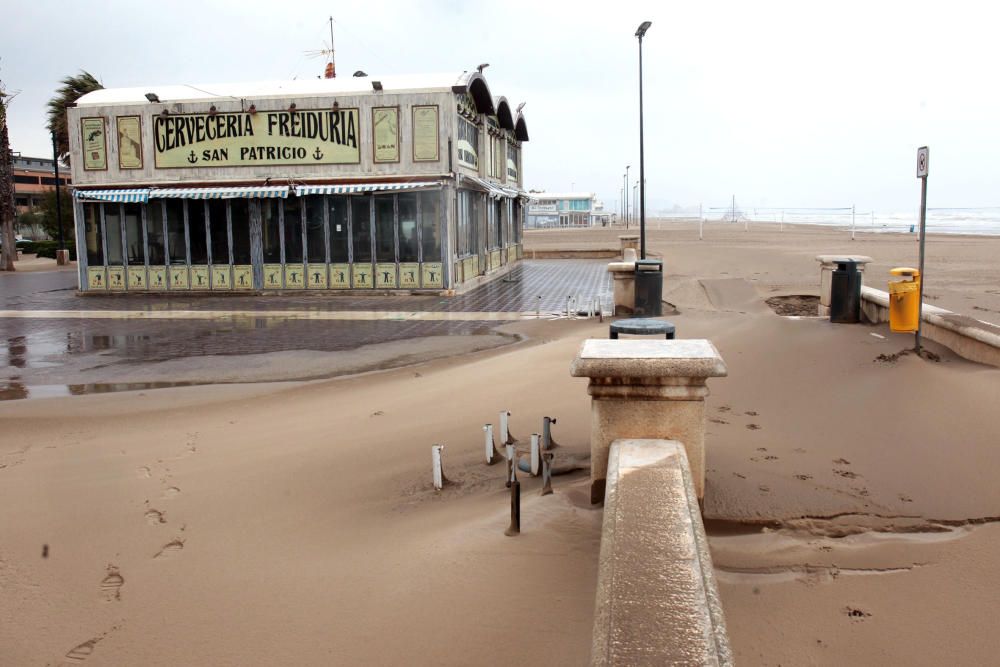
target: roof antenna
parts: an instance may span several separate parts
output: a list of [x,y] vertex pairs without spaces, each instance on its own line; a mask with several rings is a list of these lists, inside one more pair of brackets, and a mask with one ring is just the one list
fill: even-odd
[[477,66],[477,71],[481,74],[485,68],[489,67],[490,63],[482,63]]
[[326,65],[323,78],[331,79],[336,78],[335,59],[335,50],[333,30],[333,19],[331,15],[329,18],[330,40],[329,48],[314,50],[308,50],[304,53],[308,56],[312,58],[324,56],[328,56],[328,61]]

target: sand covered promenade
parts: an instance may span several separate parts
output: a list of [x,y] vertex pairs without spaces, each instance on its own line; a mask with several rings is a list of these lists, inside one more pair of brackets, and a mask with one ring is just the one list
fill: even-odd
[[[585,379],[569,377],[569,365],[582,339],[607,336],[607,323],[562,319],[495,324],[490,346],[460,344],[419,365],[404,348],[379,356],[361,349],[379,371],[308,381],[295,380],[310,352],[288,351],[289,373],[267,375],[278,382],[198,386],[0,403],[0,664],[241,664],[586,664],[589,657],[602,511],[590,506],[586,471],[554,478],[555,495],[540,497],[538,479],[523,479],[522,535],[504,537],[509,515],[502,467],[481,464],[481,426],[509,408],[514,435],[525,438],[551,414],[561,455],[583,457],[589,452],[589,401]],[[764,301],[771,296],[819,294],[818,255],[847,252],[872,256],[864,281],[883,290],[889,267],[917,263],[914,239],[813,228],[707,225],[701,242],[695,224],[650,230],[649,247],[665,259],[664,299],[674,306],[679,338],[711,338],[729,367],[729,376],[709,382],[705,518],[737,664],[988,664],[1000,649],[1000,639],[991,630],[1000,578],[1000,448],[1000,369],[973,364],[932,343],[940,362],[890,356],[911,345],[912,336],[889,333],[887,325],[834,325],[823,319],[779,317]],[[1000,324],[1000,238],[930,237],[927,244],[928,303]],[[622,230],[528,232],[525,250],[614,247]],[[455,482],[439,494],[430,487],[430,445],[444,443],[445,474]],[[171,369],[189,372],[199,361],[191,357],[182,365],[142,366],[143,377],[169,381]]]

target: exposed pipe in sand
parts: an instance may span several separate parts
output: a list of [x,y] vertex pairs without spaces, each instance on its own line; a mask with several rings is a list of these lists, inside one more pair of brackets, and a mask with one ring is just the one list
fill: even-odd
[[443,473],[442,462],[442,455],[443,445],[432,445],[432,463],[433,485],[436,490],[441,490],[446,480]]
[[542,458],[542,475],[543,483],[540,495],[545,496],[553,493],[551,484],[552,472],[552,461],[555,453],[547,451],[543,451],[541,456]]

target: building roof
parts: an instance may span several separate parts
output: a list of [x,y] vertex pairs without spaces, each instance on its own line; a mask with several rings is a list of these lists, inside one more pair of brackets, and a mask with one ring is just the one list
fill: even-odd
[[[319,78],[307,78],[291,80],[209,84],[149,85],[141,87],[99,89],[83,96],[76,102],[79,107],[102,105],[131,104],[149,104],[145,93],[155,93],[162,103],[199,102],[227,99],[239,99],[286,98],[290,96],[307,96],[376,94],[372,86],[373,81],[381,82],[384,92],[412,92],[455,91],[455,87],[468,88],[480,80],[485,85],[485,80],[479,72],[450,73],[355,77],[351,76],[331,79]],[[493,107],[491,95],[488,106]]]
[[529,196],[533,199],[593,199],[596,197],[595,193],[587,192],[528,192]]

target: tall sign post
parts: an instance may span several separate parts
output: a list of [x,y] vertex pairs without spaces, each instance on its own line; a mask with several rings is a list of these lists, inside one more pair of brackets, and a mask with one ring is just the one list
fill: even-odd
[[921,183],[921,193],[919,226],[919,281],[917,331],[915,337],[915,351],[919,357],[921,350],[922,313],[925,276],[924,271],[926,228],[926,202],[929,159],[929,148],[925,146],[918,149],[917,160],[917,176]]

